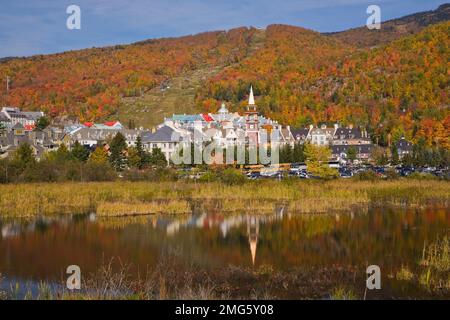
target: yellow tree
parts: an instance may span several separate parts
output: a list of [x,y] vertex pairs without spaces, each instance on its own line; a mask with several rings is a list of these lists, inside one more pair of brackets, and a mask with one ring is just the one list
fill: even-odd
[[315,146],[311,144],[307,144],[305,147],[305,152],[307,168],[309,173],[313,175],[321,178],[328,179],[334,178],[338,176],[338,172],[336,169],[330,168],[328,163],[331,157],[331,151],[329,147],[325,146]]
[[95,164],[102,165],[106,164],[108,161],[108,154],[104,148],[102,147],[97,147],[93,153],[91,155],[88,161]]

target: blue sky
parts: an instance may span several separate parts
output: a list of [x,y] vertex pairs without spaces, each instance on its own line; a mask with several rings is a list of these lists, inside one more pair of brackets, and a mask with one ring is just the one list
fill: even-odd
[[[25,56],[117,44],[125,44],[147,39],[192,34],[207,31],[228,29],[241,26],[251,26],[264,27],[270,24],[279,23],[301,26],[322,32],[337,31],[364,25],[367,19],[366,8],[371,4],[378,4],[382,10],[382,21],[421,11],[434,9],[449,1],[424,0],[297,0],[130,0],[0,0],[0,57],[13,56]],[[81,9],[81,30],[67,30],[66,25],[67,16],[66,8],[72,4],[78,5]]]

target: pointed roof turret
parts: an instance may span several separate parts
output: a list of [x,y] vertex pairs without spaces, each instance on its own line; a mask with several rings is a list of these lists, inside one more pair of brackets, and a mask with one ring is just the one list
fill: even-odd
[[255,106],[255,102],[253,90],[252,86],[251,86],[249,98],[249,100],[248,104],[251,106]]
[[225,103],[222,103],[221,107],[218,112],[220,113],[218,114],[228,114],[229,112],[227,108],[226,107]]

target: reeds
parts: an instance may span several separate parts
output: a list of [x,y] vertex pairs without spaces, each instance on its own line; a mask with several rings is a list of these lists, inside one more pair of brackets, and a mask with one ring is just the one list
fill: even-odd
[[351,290],[347,290],[346,288],[340,286],[336,288],[331,292],[330,297],[331,300],[357,300],[356,294]]
[[450,182],[409,180],[370,182],[346,180],[334,181],[296,181],[288,183],[273,181],[250,181],[242,185],[230,186],[221,183],[163,182],[129,182],[30,184],[0,185],[0,216],[27,217],[43,215],[87,213],[96,212],[100,215],[114,216],[118,215],[164,213],[188,213],[193,203],[207,204],[216,203],[217,209],[228,211],[249,210],[270,212],[278,203],[289,203],[291,211],[305,213],[322,213],[339,210],[347,210],[354,206],[383,205],[387,204],[405,206],[425,206],[431,203],[444,206],[450,205]]
[[97,215],[102,216],[116,217],[121,216],[148,215],[153,214],[183,214],[190,213],[191,209],[189,203],[184,200],[168,200],[170,201],[136,202],[100,202],[97,208]]
[[416,274],[407,267],[402,265],[395,275],[396,280],[401,281],[405,281],[413,283],[417,283],[431,292],[450,293],[450,240],[445,234],[444,237],[429,245],[424,245],[422,257],[418,262],[418,269]]
[[423,270],[419,278],[419,283],[430,290],[445,290],[450,292],[450,238],[444,235],[444,237],[429,245],[424,247],[422,258],[420,264]]
[[450,238],[444,235],[444,238],[433,243],[427,247],[424,247],[422,260],[421,261],[421,265],[427,267],[432,268],[439,272],[445,272],[450,271]]
[[397,280],[402,281],[409,281],[413,279],[414,277],[414,275],[408,267],[402,265],[401,269],[398,272],[397,270],[396,276],[395,276]]
[[[276,270],[270,266],[263,266],[259,268],[231,266],[206,271],[198,266],[179,257],[182,253],[175,250],[170,253],[163,253],[160,257],[156,266],[137,275],[132,270],[132,265],[123,263],[117,259],[113,259],[99,266],[97,271],[82,277],[81,290],[70,291],[65,288],[65,280],[60,284],[41,282],[34,291],[26,284],[21,286],[13,284],[5,296],[6,299],[43,300],[53,299],[58,300],[128,300],[132,299],[149,300],[185,300],[204,300],[269,299],[289,298],[302,299],[318,299],[323,297],[342,281],[349,281],[354,277],[336,265],[335,269],[305,268],[297,268],[287,271]],[[342,273],[346,275],[345,279],[341,277]]]

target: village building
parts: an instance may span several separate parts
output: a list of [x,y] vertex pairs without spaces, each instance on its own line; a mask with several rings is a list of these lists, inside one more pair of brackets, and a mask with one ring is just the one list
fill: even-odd
[[39,160],[45,153],[47,151],[43,145],[35,143],[30,137],[30,132],[25,130],[24,126],[20,123],[16,123],[12,130],[6,132],[0,135],[0,158],[5,158],[13,154],[19,147],[21,145],[26,143],[29,144],[33,151],[34,156]]
[[[118,121],[111,121],[103,123],[86,122],[82,123],[70,123],[62,128],[54,127],[49,127],[41,131],[34,131],[37,120],[45,114],[41,112],[24,112],[17,108],[7,107],[1,109],[0,116],[0,151],[3,155],[8,154],[22,142],[26,142],[35,147],[38,154],[57,149],[63,143],[70,149],[77,141],[88,149],[93,150],[98,146],[105,146],[119,132],[124,135],[128,147],[135,146],[137,139],[141,137],[143,147],[150,152],[156,148],[160,148],[169,164],[173,155],[180,150],[180,145],[184,143],[192,143],[200,147],[213,142],[217,147],[225,149],[230,147],[243,146],[271,147],[275,142],[279,148],[288,145],[310,143],[314,145],[331,147],[333,160],[346,161],[350,147],[354,147],[357,153],[357,159],[364,161],[370,159],[372,148],[370,138],[365,130],[351,126],[341,127],[337,124],[331,127],[324,125],[316,127],[312,125],[308,127],[291,131],[290,126],[283,126],[276,121],[259,114],[254,95],[253,87],[251,86],[247,106],[243,115],[236,112],[230,112],[224,102],[216,113],[185,115],[174,115],[169,118],[165,118],[163,123],[151,131],[142,129],[138,130],[127,129]],[[403,139],[398,142],[399,155],[401,156],[411,151],[411,144]]]
[[354,128],[350,125],[349,127],[345,128],[341,127],[336,129],[333,139],[333,145],[354,145],[371,144],[371,142],[366,131],[359,128]]
[[0,128],[10,128],[11,126],[11,120],[2,112],[0,112]]
[[357,160],[362,161],[366,161],[370,159],[373,148],[372,143],[368,135],[367,131],[360,128],[355,128],[351,125],[347,127],[337,127],[334,134],[331,148],[332,152],[332,158],[336,160],[345,161],[348,159],[348,152],[351,147],[356,151],[356,156]]
[[260,129],[259,125],[260,125],[257,109],[254,98],[253,88],[251,86],[249,100],[246,112],[245,111],[246,123],[246,139],[247,144],[251,145],[256,146],[261,142],[260,137]]
[[137,138],[141,135],[142,131],[138,130],[109,128],[109,127],[101,129],[86,127],[82,127],[73,131],[69,134],[71,139],[69,144],[72,145],[77,141],[82,145],[88,148],[92,149],[99,145],[102,145],[113,139],[119,131],[125,138],[126,142],[129,147],[136,145]]
[[337,123],[334,127],[328,127],[325,125],[321,125],[320,127],[316,127],[314,128],[311,124],[310,128],[309,137],[309,142],[314,145],[321,146],[329,146],[332,144],[335,133],[338,128],[338,127]]
[[[223,102],[217,113],[193,115],[174,115],[170,118],[164,119],[164,125],[170,126],[176,129],[188,130],[192,140],[199,136],[203,141],[194,141],[197,143],[213,141],[223,148],[245,144],[246,145],[263,146],[270,142],[270,133],[274,132],[277,133],[280,141],[278,141],[281,145],[288,144],[294,145],[295,140],[290,130],[289,126],[283,127],[276,121],[266,118],[258,113],[254,95],[253,89],[251,86],[249,95],[248,104],[243,116],[236,112],[230,112]],[[194,134],[194,132],[202,132],[199,134]],[[263,142],[261,136],[265,138]]]
[[402,137],[396,144],[397,151],[400,159],[401,159],[406,155],[412,154],[413,144],[405,139],[405,137]]
[[366,130],[359,128],[354,128],[351,124],[347,127],[340,127],[337,123],[332,128],[322,124],[319,128],[312,125],[308,128],[297,129],[292,131],[296,143],[302,144],[309,143],[319,146],[327,146],[331,148],[332,154],[332,160],[347,161],[349,147],[353,147],[357,154],[357,159],[361,161],[366,161],[370,159],[373,147],[371,140]]
[[370,159],[372,152],[373,148],[373,144],[365,144],[353,145],[347,144],[343,144],[341,145],[335,145],[331,146],[332,154],[332,159],[340,161],[344,161],[348,160],[348,153],[350,148],[354,148],[356,152],[356,156],[357,160],[362,161],[366,161]]
[[168,164],[173,155],[179,148],[180,144],[183,140],[182,136],[186,133],[167,125],[163,125],[162,127],[153,132],[144,132],[142,135],[142,143],[145,149],[150,152],[154,149],[158,148],[162,151],[165,156]]
[[293,129],[292,132],[293,138],[294,136],[295,143],[302,144],[303,144],[307,142],[310,136],[310,134],[311,128],[303,128],[299,129]]
[[18,108],[14,107],[3,107],[0,112],[1,116],[0,117],[0,122],[7,128],[12,128],[17,124],[21,124],[25,130],[29,131],[33,131],[39,118],[44,117],[44,113],[40,111],[35,112],[31,111],[22,111]]

